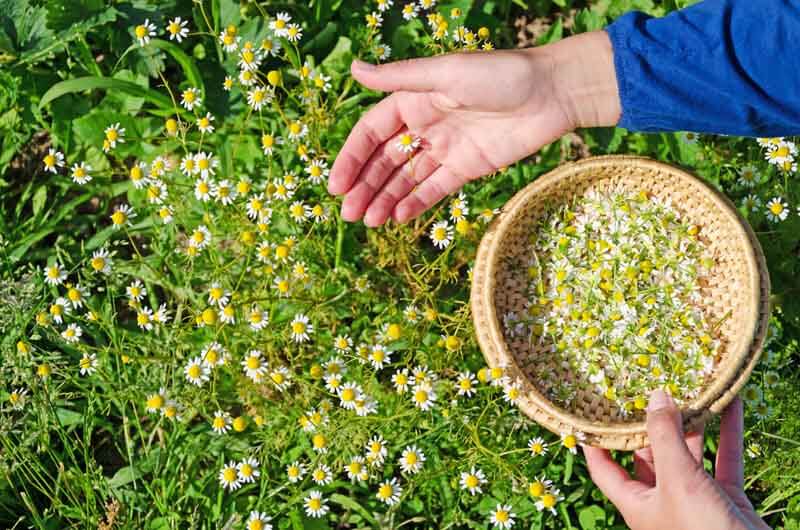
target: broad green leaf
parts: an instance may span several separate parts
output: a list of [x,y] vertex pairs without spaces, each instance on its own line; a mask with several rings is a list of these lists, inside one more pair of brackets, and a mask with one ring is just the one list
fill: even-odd
[[183,70],[187,79],[192,86],[200,90],[205,98],[205,87],[199,70],[192,59],[180,48],[176,45],[170,42],[159,39],[152,39],[149,45],[163,50],[171,55],[179,64]]
[[164,109],[175,109],[170,98],[152,89],[146,88],[131,82],[107,77],[96,77],[90,76],[62,81],[52,86],[43,96],[39,104],[39,108],[65,94],[99,89],[108,90],[118,90],[132,95],[141,97],[153,104]]
[[108,480],[108,486],[111,488],[119,488],[141,478],[142,474],[135,466],[126,466],[121,468],[115,473],[113,477]]
[[73,425],[79,424],[83,422],[83,415],[77,412],[68,409],[62,408],[56,408],[56,415],[59,421],[63,427],[67,427]]
[[582,530],[593,530],[605,528],[605,512],[601,507],[594,505],[583,508],[579,513],[578,516],[579,523]]
[[331,497],[331,501],[340,505],[345,508],[355,511],[367,520],[373,525],[377,524],[373,516],[361,505],[350,497],[338,493],[334,493]]

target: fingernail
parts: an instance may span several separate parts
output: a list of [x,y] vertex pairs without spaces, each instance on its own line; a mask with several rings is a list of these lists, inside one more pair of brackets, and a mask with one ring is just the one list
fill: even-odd
[[369,63],[357,59],[353,61],[353,67],[364,70],[372,70],[376,68],[376,65]]
[[672,399],[667,393],[660,389],[658,389],[653,391],[650,395],[649,402],[647,406],[647,411],[650,412],[656,411],[665,408],[669,407],[672,403]]

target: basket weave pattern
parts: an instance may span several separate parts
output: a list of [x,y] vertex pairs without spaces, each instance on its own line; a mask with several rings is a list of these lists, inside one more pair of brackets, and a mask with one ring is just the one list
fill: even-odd
[[501,316],[510,311],[523,314],[527,303],[525,270],[514,264],[530,251],[529,238],[538,220],[550,205],[558,204],[591,190],[637,193],[641,191],[662,199],[671,199],[673,207],[691,223],[700,227],[700,237],[714,259],[714,265],[701,289],[708,322],[722,322],[718,331],[721,345],[716,367],[698,396],[682,409],[686,431],[697,429],[713,413],[719,414],[742,387],[757,362],[766,333],[769,314],[769,279],[763,254],[753,232],[726,197],[689,173],[672,166],[641,157],[607,156],[586,159],[562,166],[539,178],[519,192],[505,205],[484,236],[479,247],[473,272],[471,304],[478,341],[489,366],[505,366],[507,374],[523,383],[519,409],[554,433],[583,431],[589,444],[607,448],[631,450],[647,445],[645,426],[640,416],[622,422],[609,400],[591,390],[579,392],[570,411],[558,406],[545,397],[546,388],[531,376],[531,366],[551,362],[555,378],[572,378],[570,371],[552,362],[548,345],[531,344],[527,339],[505,340]]

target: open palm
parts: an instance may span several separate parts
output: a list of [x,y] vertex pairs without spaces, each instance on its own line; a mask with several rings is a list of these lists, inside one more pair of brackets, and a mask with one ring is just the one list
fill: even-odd
[[[368,226],[378,226],[391,217],[400,223],[414,218],[470,180],[483,176],[529,155],[571,129],[573,125],[558,98],[552,82],[553,66],[546,53],[526,50],[455,54],[376,66],[355,62],[352,67],[353,76],[368,88],[394,92],[376,105],[354,127],[332,168],[329,186],[330,193],[345,194],[341,216],[350,222],[363,218]],[[402,134],[409,134],[422,140],[418,149],[411,157],[396,146]]]

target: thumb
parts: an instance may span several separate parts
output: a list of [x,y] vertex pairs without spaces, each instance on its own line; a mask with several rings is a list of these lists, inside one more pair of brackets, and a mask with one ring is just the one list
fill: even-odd
[[371,89],[383,91],[429,91],[436,90],[441,84],[449,58],[445,56],[405,60],[379,65],[375,65],[358,60],[352,61],[351,70],[354,77],[363,85]]
[[685,441],[680,411],[670,396],[662,390],[656,390],[651,394],[647,410],[647,431],[651,446],[656,473],[656,485],[673,481],[687,476],[697,468],[698,464],[693,457]]

